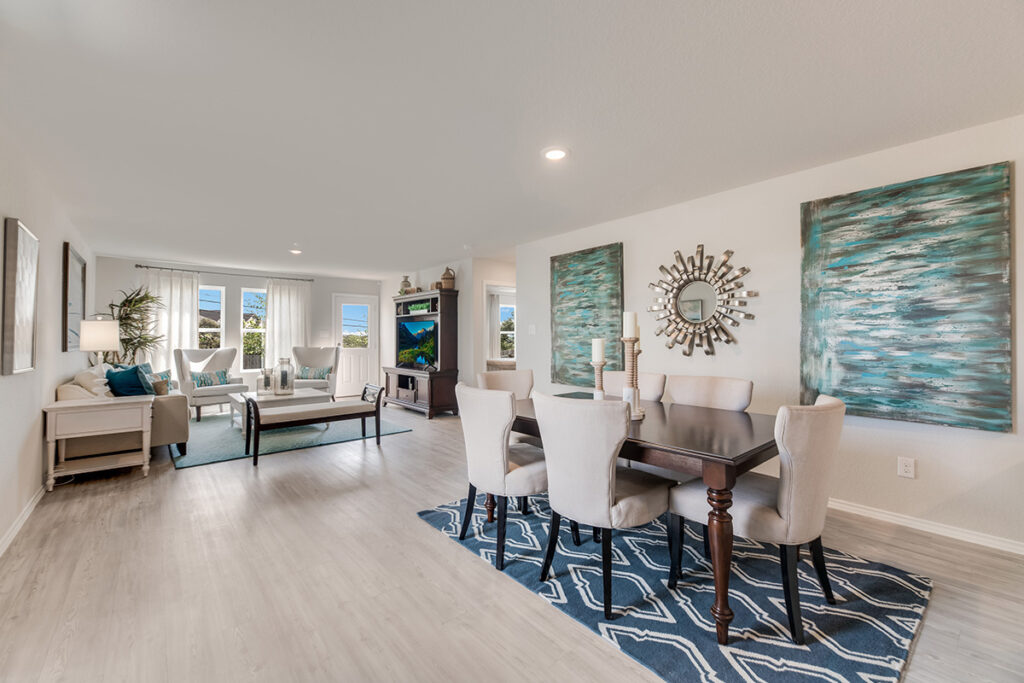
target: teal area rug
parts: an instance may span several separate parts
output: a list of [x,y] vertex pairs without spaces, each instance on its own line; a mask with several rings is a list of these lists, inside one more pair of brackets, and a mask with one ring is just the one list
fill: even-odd
[[[250,457],[244,454],[244,431],[230,420],[229,413],[205,415],[200,423],[192,419],[186,455],[179,455],[176,447],[171,446],[172,460],[176,469],[180,469]],[[312,425],[265,432],[260,435],[260,457],[269,454],[330,444],[363,439],[359,420],[347,420],[323,425]],[[381,420],[381,436],[412,431],[410,429]],[[373,439],[375,435],[373,419],[367,419],[367,439]]]

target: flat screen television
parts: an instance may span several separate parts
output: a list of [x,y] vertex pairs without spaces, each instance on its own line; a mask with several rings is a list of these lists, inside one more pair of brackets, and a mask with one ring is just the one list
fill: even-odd
[[426,366],[433,366],[437,358],[437,321],[399,321],[397,339],[398,356],[397,361],[399,366],[407,367]]

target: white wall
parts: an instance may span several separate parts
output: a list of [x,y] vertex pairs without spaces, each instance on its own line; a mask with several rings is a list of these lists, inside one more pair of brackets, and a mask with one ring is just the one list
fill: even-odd
[[85,352],[61,352],[61,324],[62,250],[64,241],[68,241],[87,262],[87,310],[91,310],[96,269],[92,253],[80,234],[67,218],[59,200],[50,192],[44,179],[32,170],[30,157],[8,141],[0,139],[0,217],[18,217],[40,239],[39,281],[37,318],[37,357],[35,370],[24,374],[0,377],[0,432],[4,436],[0,445],[0,553],[4,550],[41,490],[44,470],[43,424],[42,407],[53,400],[55,387],[89,365]]
[[[748,377],[756,382],[752,411],[773,412],[781,405],[799,402],[800,273],[800,204],[804,201],[1004,160],[1024,162],[1024,115],[836,163],[522,245],[517,250],[519,367],[534,369],[538,390],[556,390],[550,381],[549,259],[552,255],[618,241],[624,244],[625,309],[641,312],[641,370],[685,374]],[[833,490],[833,498],[1020,543],[1024,540],[1024,440],[1019,433],[1005,434],[851,417],[846,420],[841,447],[841,462]],[[736,251],[731,263],[753,269],[744,282],[761,294],[748,308],[757,318],[737,327],[738,346],[718,346],[717,356],[685,358],[654,335],[654,315],[645,312],[653,297],[646,284],[659,278],[658,265],[671,263],[674,249],[690,255],[699,242],[716,257],[728,248]],[[919,459],[916,480],[896,478],[896,459],[900,454]],[[1016,365],[1022,367],[1022,315],[1014,320]],[[1022,263],[1024,240],[1015,239],[1015,260]],[[1018,207],[1024,199],[1020,183],[1015,184],[1013,202]],[[1014,278],[1015,298],[1022,301],[1022,278]],[[1018,401],[1014,412],[1018,431],[1024,414]],[[1016,396],[1021,396],[1019,369],[1015,379]]]
[[[375,280],[290,274],[286,272],[272,273],[178,264],[170,264],[144,259],[127,259],[101,256],[96,259],[98,275],[96,281],[96,303],[101,312],[108,312],[107,303],[120,300],[119,291],[128,290],[145,283],[147,270],[135,268],[135,264],[159,266],[160,265],[228,273],[226,275],[200,272],[200,286],[225,286],[223,346],[241,348],[241,288],[265,289],[268,277],[275,276],[312,278],[311,291],[311,345],[326,346],[334,344],[333,325],[333,294],[355,294],[379,297],[381,284]],[[240,372],[241,355],[236,358],[235,371]]]

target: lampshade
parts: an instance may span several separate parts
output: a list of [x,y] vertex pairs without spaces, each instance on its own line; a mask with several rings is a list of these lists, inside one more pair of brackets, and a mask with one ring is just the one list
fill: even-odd
[[80,325],[80,339],[79,344],[80,350],[88,352],[96,352],[117,351],[119,347],[119,323],[115,320],[81,320]]

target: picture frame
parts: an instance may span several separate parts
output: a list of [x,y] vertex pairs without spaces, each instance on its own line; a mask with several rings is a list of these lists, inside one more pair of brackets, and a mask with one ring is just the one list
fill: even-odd
[[7,217],[4,224],[3,265],[2,352],[0,359],[0,372],[5,375],[19,374],[35,370],[38,285],[39,240],[19,219]]
[[79,351],[79,338],[80,324],[85,315],[87,265],[85,259],[75,251],[69,242],[64,242],[62,260],[62,352]]

